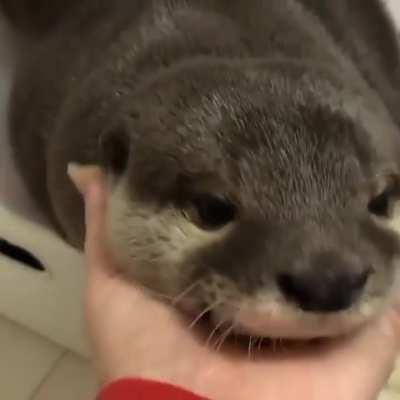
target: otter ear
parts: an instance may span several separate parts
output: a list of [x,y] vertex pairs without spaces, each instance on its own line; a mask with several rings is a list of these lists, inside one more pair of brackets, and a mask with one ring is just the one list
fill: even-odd
[[118,125],[106,130],[100,137],[99,141],[100,161],[101,165],[105,167],[106,171],[115,175],[120,175],[126,170],[130,152],[130,143],[129,134],[127,128],[122,125]]

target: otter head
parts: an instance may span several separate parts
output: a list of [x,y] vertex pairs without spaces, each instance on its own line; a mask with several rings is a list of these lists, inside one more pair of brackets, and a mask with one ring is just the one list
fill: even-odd
[[230,323],[236,332],[267,337],[304,338],[338,335],[354,329],[378,314],[391,299],[396,275],[396,261],[400,252],[399,240],[391,225],[400,188],[396,168],[389,165],[391,146],[382,139],[375,144],[376,129],[395,130],[388,116],[328,73],[289,63],[205,63],[187,63],[149,80],[125,104],[120,117],[104,134],[102,152],[112,179],[110,196],[109,233],[113,248],[126,274],[150,288],[177,300],[177,304],[197,312],[208,309],[216,324]]

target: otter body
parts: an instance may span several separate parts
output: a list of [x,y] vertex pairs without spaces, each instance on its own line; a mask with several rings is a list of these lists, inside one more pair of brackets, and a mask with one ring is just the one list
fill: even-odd
[[2,0],[3,8],[18,28],[30,33],[32,43],[20,61],[10,111],[11,140],[22,177],[39,206],[53,222],[56,230],[72,245],[82,250],[84,235],[83,203],[66,175],[68,162],[101,165],[110,177],[109,239],[127,275],[173,298],[190,286],[190,307],[213,306],[215,319],[235,320],[239,330],[267,336],[309,336],[334,335],[358,326],[381,311],[391,297],[397,272],[396,263],[400,250],[397,234],[392,230],[400,169],[400,53],[392,22],[378,0],[340,0],[328,2],[313,0],[84,0],[79,2]]

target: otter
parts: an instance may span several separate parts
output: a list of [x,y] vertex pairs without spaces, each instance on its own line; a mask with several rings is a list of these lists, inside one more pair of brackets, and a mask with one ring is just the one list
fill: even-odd
[[164,296],[177,299],[181,309],[208,312],[216,325],[229,322],[237,333],[273,338],[304,339],[339,335],[352,331],[379,315],[394,299],[399,270],[400,241],[394,225],[400,193],[400,52],[394,26],[385,7],[377,0],[202,0],[0,0],[1,7],[12,23],[28,38],[19,62],[10,107],[10,138],[19,170],[34,200],[52,222],[56,232],[75,248],[84,248],[84,208],[82,200],[67,176],[67,164],[99,165],[108,176],[107,236],[123,275]]

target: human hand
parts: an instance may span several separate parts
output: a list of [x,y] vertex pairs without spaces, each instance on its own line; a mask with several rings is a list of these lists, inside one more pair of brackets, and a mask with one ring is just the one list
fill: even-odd
[[400,345],[400,314],[394,310],[353,336],[338,340],[334,343],[319,345],[312,349],[299,349],[291,351],[265,354],[254,360],[228,352],[218,352],[201,342],[171,308],[150,297],[143,289],[123,280],[118,274],[106,245],[104,233],[106,203],[104,179],[98,169],[80,169],[73,172],[74,179],[85,198],[87,232],[86,253],[88,269],[88,283],[86,295],[86,312],[96,365],[104,383],[127,377],[151,379],[176,385],[211,399],[224,400],[294,399],[321,400],[375,400],[391,371]]

